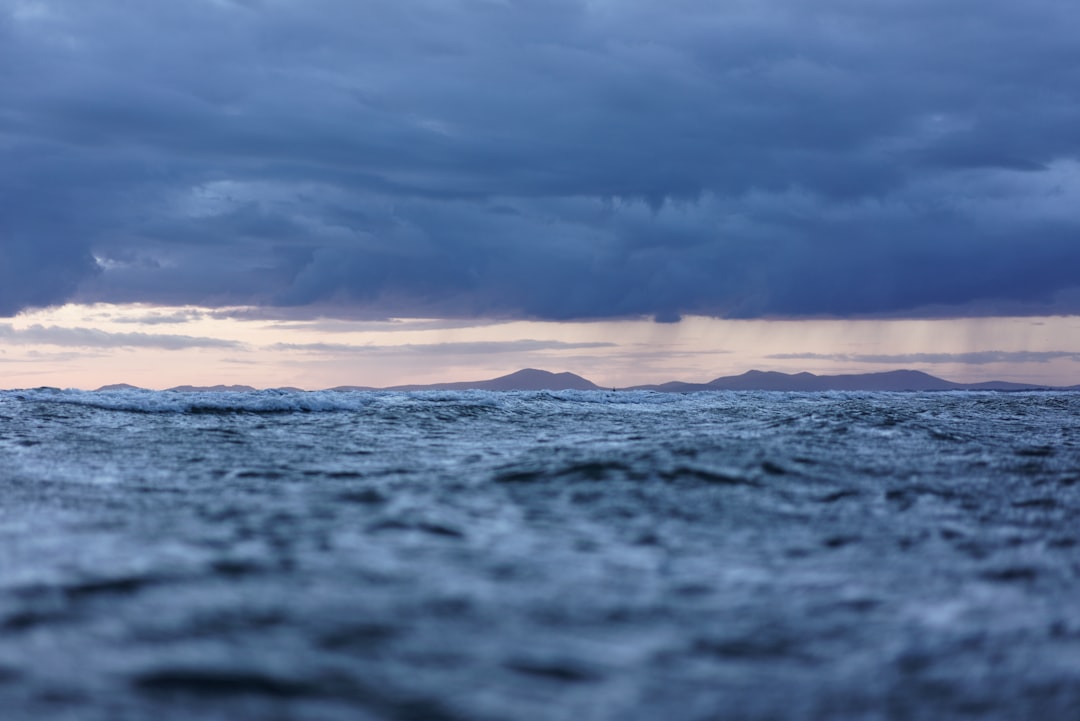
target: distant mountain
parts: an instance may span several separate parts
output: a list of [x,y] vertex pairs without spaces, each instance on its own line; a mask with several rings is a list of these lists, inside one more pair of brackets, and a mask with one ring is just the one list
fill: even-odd
[[657,385],[638,386],[634,389],[679,392],[722,390],[801,391],[922,391],[962,390],[1035,390],[1045,386],[997,381],[969,384],[948,381],[920,371],[902,370],[863,374],[820,376],[806,372],[791,374],[772,371],[751,370],[740,375],[720,377],[704,384],[674,382]]
[[123,383],[113,384],[103,386],[96,389],[96,391],[114,391],[137,390],[145,390],[141,388],[133,385]]
[[[649,390],[665,392],[730,391],[927,391],[972,390],[1015,391],[1032,390],[1061,390],[1080,391],[1080,385],[1056,387],[1000,381],[961,383],[945,380],[920,371],[904,370],[862,374],[834,375],[817,375],[807,372],[788,374],[781,372],[752,370],[740,375],[719,377],[707,383],[693,383],[674,381],[661,384],[635,386],[619,390]],[[328,390],[337,391],[356,391],[481,390],[509,391],[566,390],[606,390],[589,380],[569,372],[556,373],[535,369],[524,369],[495,379],[422,385],[402,385],[382,389],[364,386],[339,386]],[[249,392],[257,389],[245,385],[183,386],[167,389],[178,392]],[[139,389],[129,384],[115,384],[100,387],[99,391]],[[276,390],[299,390],[291,387]]]
[[249,392],[257,390],[251,386],[243,385],[229,385],[199,386],[183,385],[167,389],[168,391],[183,392]]
[[488,380],[422,385],[411,385],[391,387],[385,390],[408,391],[413,390],[489,390],[502,391],[523,390],[527,391],[544,390],[601,390],[599,386],[578,375],[568,372],[556,373],[534,369],[523,369],[511,374]]

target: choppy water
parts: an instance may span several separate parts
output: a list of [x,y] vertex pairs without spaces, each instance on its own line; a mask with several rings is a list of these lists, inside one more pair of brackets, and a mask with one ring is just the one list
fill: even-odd
[[0,391],[0,712],[4,720],[303,719],[704,721],[710,719],[1080,719],[1080,394],[964,394],[316,393],[191,394]]

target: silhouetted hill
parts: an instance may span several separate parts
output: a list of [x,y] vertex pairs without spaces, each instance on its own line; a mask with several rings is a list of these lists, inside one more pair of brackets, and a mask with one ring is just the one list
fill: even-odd
[[167,389],[168,391],[181,392],[249,392],[257,390],[251,386],[243,385],[228,385],[200,386],[182,385]]
[[968,384],[948,381],[920,371],[902,370],[863,374],[820,376],[806,372],[791,374],[772,371],[751,370],[740,375],[720,377],[704,384],[674,382],[657,385],[638,386],[634,388],[670,392],[685,392],[717,390],[797,391],[801,392],[824,391],[932,391],[955,390],[1036,390],[1044,386],[997,381]]
[[[817,375],[806,372],[791,374],[773,371],[751,370],[739,375],[720,377],[706,383],[692,383],[679,381],[630,387],[620,390],[649,390],[665,392],[730,391],[786,391],[803,392],[826,391],[927,391],[972,390],[1015,391],[1032,390],[1063,390],[1080,391],[1080,385],[1056,387],[1001,381],[962,383],[945,380],[921,371],[903,370],[861,374],[833,375]],[[383,390],[406,391],[429,390],[493,390],[497,391],[576,390],[605,390],[587,379],[569,372],[556,373],[535,369],[525,369],[493,379],[421,385],[402,385],[382,389],[365,386],[339,386],[328,390],[337,391],[368,391]],[[247,385],[232,385],[198,386],[182,385],[167,390],[179,392],[245,392],[257,390]],[[100,387],[100,391],[139,389],[129,384],[115,384]],[[298,390],[290,387],[277,390]]]
[[556,373],[534,369],[523,369],[511,374],[488,380],[422,385],[410,385],[393,387],[386,390],[494,390],[499,391],[522,390],[530,391],[539,390],[600,390],[599,386],[578,375],[568,372]]
[[95,391],[112,391],[135,390],[145,390],[140,387],[124,383],[120,383],[118,384],[111,384],[99,387]]
[[718,378],[707,384],[715,389],[734,390],[761,388],[771,390],[802,391],[853,390],[903,391],[955,390],[964,386],[960,384],[944,380],[920,371],[899,370],[879,373],[827,376],[820,376],[805,372],[791,375],[777,372],[750,371],[740,376]]

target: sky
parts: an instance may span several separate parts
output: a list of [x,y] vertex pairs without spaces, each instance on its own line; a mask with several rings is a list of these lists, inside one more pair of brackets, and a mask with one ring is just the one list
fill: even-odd
[[190,0],[180,3],[133,3],[126,0],[0,0],[0,387],[242,382],[260,386],[378,385],[491,377],[527,366],[574,371],[606,385],[708,379],[753,368],[829,373],[916,368],[954,379],[1080,384],[1080,42],[1080,7],[1070,0],[663,0]]

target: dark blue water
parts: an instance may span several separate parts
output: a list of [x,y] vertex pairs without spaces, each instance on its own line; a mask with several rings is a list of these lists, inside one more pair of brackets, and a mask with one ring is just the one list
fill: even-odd
[[1080,719],[1080,394],[458,393],[87,393],[44,390],[0,392],[0,719],[123,719],[681,720],[734,719]]

